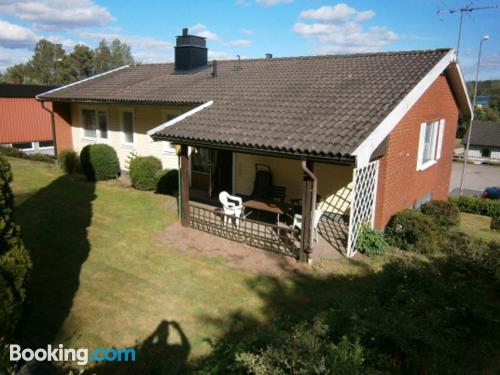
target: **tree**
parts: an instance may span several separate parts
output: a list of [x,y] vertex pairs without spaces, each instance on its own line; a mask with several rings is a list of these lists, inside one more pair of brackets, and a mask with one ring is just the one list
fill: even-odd
[[77,44],[74,48],[72,53],[69,56],[72,73],[75,80],[79,80],[84,79],[89,77],[93,74],[94,66],[94,53],[87,45]]
[[3,81],[7,83],[14,84],[26,84],[31,83],[31,67],[27,64],[17,64],[7,68],[6,72],[3,77]]
[[110,47],[111,55],[111,69],[117,68],[124,65],[129,65],[135,63],[131,53],[131,48],[127,44],[123,43],[118,39],[114,39],[111,44],[111,49]]
[[111,52],[109,48],[105,39],[100,41],[98,47],[94,51],[94,69],[97,74],[105,72],[111,69]]
[[34,82],[41,84],[52,84],[61,83],[57,76],[57,70],[64,67],[59,64],[64,62],[65,52],[61,45],[52,43],[45,39],[41,39],[36,44],[33,56],[29,63],[32,70],[32,78]]

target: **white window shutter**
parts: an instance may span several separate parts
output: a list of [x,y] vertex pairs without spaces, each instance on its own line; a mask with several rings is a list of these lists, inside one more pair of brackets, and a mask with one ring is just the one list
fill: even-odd
[[439,160],[441,157],[442,150],[443,136],[444,134],[445,120],[443,119],[439,121],[439,131],[438,136],[437,143],[436,160]]
[[417,161],[417,170],[421,170],[422,166],[422,160],[424,149],[425,143],[425,139],[426,123],[422,123],[420,127],[420,132],[418,148]]

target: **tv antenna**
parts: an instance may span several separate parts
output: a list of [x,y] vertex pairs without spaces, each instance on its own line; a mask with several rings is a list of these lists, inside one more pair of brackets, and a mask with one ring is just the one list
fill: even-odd
[[453,14],[460,12],[460,17],[458,37],[457,43],[456,54],[458,60],[461,39],[463,19],[464,14],[469,14],[476,11],[481,10],[485,10],[496,9],[500,8],[500,5],[477,6],[477,7],[473,6],[473,2],[468,3],[470,4],[460,8],[447,8],[449,9],[441,8],[436,11],[439,17],[443,12],[447,12]]

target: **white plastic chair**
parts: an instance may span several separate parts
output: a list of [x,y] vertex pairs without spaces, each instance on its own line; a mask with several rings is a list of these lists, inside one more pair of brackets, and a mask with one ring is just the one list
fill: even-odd
[[[324,209],[316,209],[314,213],[313,221],[314,237],[315,242],[318,242],[318,228],[319,222],[321,218],[325,211]],[[294,217],[293,225],[292,226],[292,230],[295,230],[295,227],[302,231],[302,215],[298,214],[295,214]]]
[[227,191],[222,191],[219,195],[219,200],[223,206],[224,216],[224,224],[225,224],[232,219],[226,215],[234,216],[237,228],[239,228],[239,219],[243,211],[242,198],[235,196],[231,196]]

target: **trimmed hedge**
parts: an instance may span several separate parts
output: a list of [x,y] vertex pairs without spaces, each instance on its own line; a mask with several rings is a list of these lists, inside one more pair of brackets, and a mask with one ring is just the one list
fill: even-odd
[[156,192],[162,194],[172,195],[179,190],[179,173],[177,169],[172,169],[170,170],[164,170],[157,172],[156,177],[157,181]]
[[129,174],[133,187],[139,190],[155,190],[157,186],[157,173],[162,170],[162,166],[161,161],[157,158],[153,156],[149,156],[143,157],[139,156],[131,160],[129,168]]
[[385,235],[388,243],[403,250],[410,250],[424,254],[429,254],[434,253],[438,245],[438,232],[437,227],[433,220],[418,210],[412,209],[405,209],[395,214],[390,220],[385,229]]
[[80,154],[80,164],[83,172],[89,181],[98,181],[116,178],[120,173],[120,167],[118,158],[115,150],[111,146],[104,144],[94,144],[92,145],[88,145],[83,148]]
[[440,200],[432,200],[421,206],[421,211],[426,215],[431,217],[437,225],[447,228],[450,226],[458,225],[460,221],[460,214],[457,203]]
[[72,150],[64,150],[59,153],[58,157],[58,161],[60,166],[63,171],[69,174],[76,172],[78,168],[80,163],[79,158],[76,152]]
[[55,159],[53,156],[47,154],[37,153],[29,154],[16,148],[0,146],[0,154],[5,156],[24,159],[49,163],[54,163]]
[[450,196],[448,199],[449,201],[457,204],[460,211],[463,212],[476,214],[493,217],[494,216],[500,215],[500,200],[482,199],[484,198],[461,196]]
[[26,295],[26,288],[27,282],[32,265],[29,253],[26,249],[22,240],[21,240],[19,227],[13,223],[12,219],[13,209],[13,194],[10,187],[12,176],[10,166],[6,159],[0,156],[0,302],[0,337],[8,338],[12,336],[15,330],[21,315],[21,311]]

